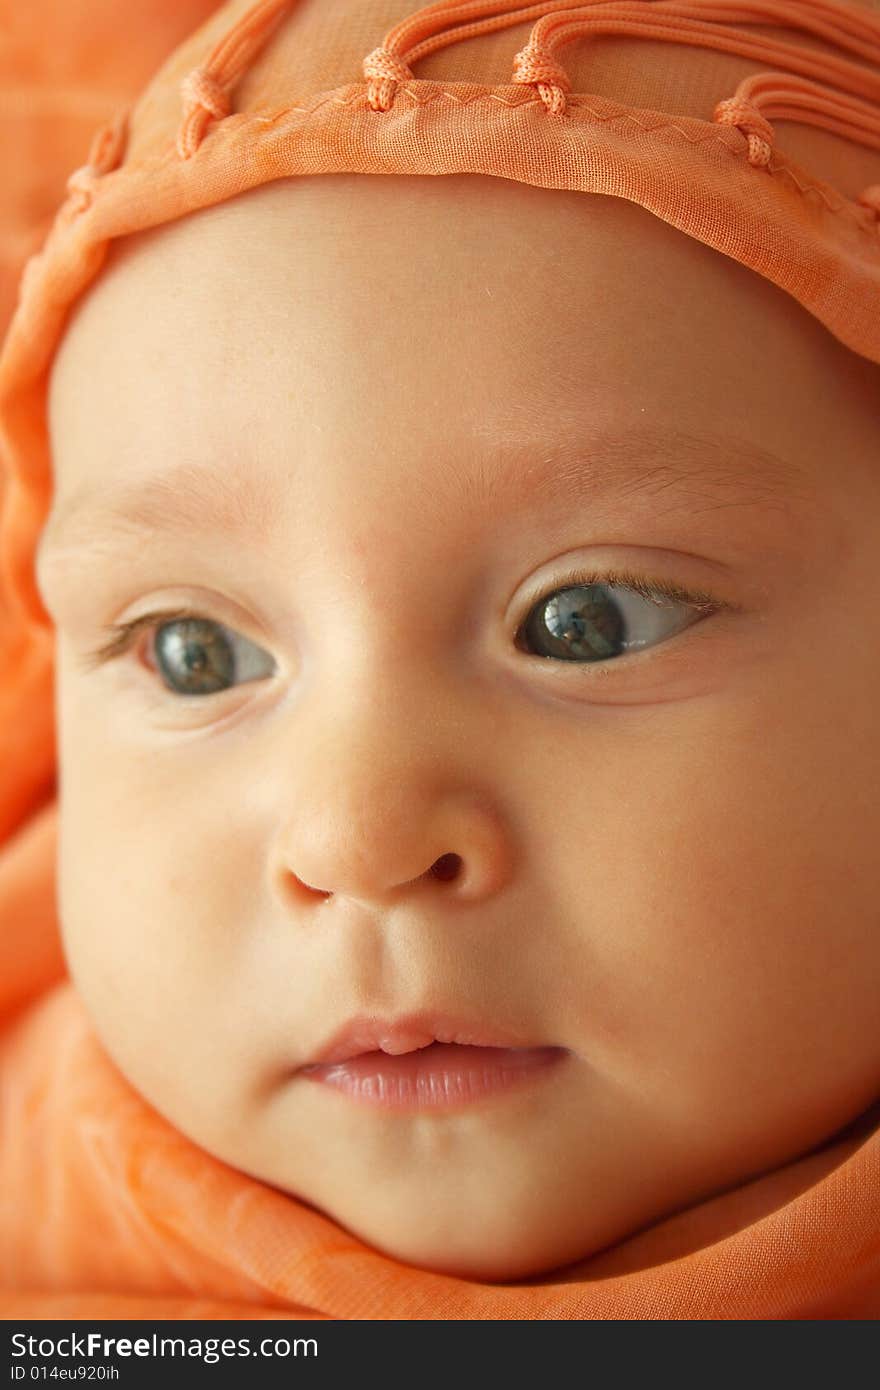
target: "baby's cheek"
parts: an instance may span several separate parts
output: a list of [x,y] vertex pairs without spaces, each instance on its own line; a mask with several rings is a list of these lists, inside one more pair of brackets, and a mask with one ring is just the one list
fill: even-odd
[[188,945],[186,916],[178,902],[173,913],[160,879],[152,873],[148,848],[134,826],[106,816],[93,782],[71,769],[59,806],[59,921],[69,970],[95,1029],[108,1053],[136,1087],[163,1110],[171,1097],[184,1098],[200,1088],[210,1068],[193,1043],[200,1034],[198,973]]
[[623,791],[602,859],[614,851],[614,891],[584,914],[593,935],[598,930],[612,964],[605,969],[606,988],[629,1000],[628,1014],[645,1064],[652,1048],[680,1058],[684,1069],[712,1070],[739,1048],[749,1067],[756,1054],[746,1040],[755,1035],[767,1038],[808,1024],[811,1010],[828,1004],[824,979],[831,941],[848,941],[858,958],[865,956],[865,925],[873,920],[873,852],[863,833],[855,861],[847,851],[853,836],[851,790],[837,782],[817,799],[816,786],[828,784],[826,753],[805,737],[814,716],[797,704],[783,670],[767,672],[766,685],[683,704],[653,716],[650,732],[629,740],[616,765]]
[[875,852],[876,807],[867,805],[865,768],[853,754],[861,732],[843,725],[830,727],[822,741],[822,689],[805,689],[793,664],[769,673],[764,698],[744,703],[729,721],[726,740],[717,739],[712,778],[706,780],[700,815],[689,820],[690,845],[678,841],[677,860],[686,884],[688,849],[694,852],[694,874],[681,900],[684,934],[679,944],[690,980],[692,1005],[697,1021],[695,1063],[728,1073],[728,1100],[764,1113],[770,1128],[777,1105],[780,1117],[796,1114],[823,1127],[874,1087],[880,1063],[880,1041],[872,1024],[880,978],[880,934],[877,930]]
[[71,670],[62,658],[58,674],[60,720],[59,905],[63,940],[71,974],[104,1046],[135,1086],[163,1113],[174,1116],[186,1131],[234,1108],[236,1094],[246,1092],[252,1060],[243,1041],[256,1027],[241,985],[241,954],[255,931],[254,868],[240,859],[228,812],[206,801],[184,750],[170,751],[167,739],[150,752],[148,739],[135,729],[130,744],[108,730],[107,699],[97,697],[95,684]]

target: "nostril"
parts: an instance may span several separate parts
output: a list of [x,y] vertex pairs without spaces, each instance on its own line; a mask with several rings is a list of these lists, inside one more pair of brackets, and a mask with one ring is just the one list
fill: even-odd
[[459,854],[449,853],[440,857],[431,868],[430,875],[438,879],[445,881],[455,877],[458,873],[461,862]]

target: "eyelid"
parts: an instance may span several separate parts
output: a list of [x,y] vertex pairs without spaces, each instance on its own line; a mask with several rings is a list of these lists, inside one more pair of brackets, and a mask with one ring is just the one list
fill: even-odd
[[654,603],[677,603],[699,610],[743,612],[740,606],[697,586],[686,585],[661,577],[634,571],[626,567],[614,567],[609,565],[603,569],[594,566],[576,567],[549,581],[541,581],[523,598],[527,614],[537,604],[563,588],[598,585],[629,590]]
[[[626,567],[576,567],[552,580],[540,582],[524,599],[526,617],[538,603],[561,589],[580,586],[597,585],[628,590],[659,606],[677,603],[709,615],[720,611],[743,612],[742,607],[696,586],[686,586],[665,578],[637,572]],[[91,671],[128,651],[142,630],[180,620],[190,619],[214,622],[219,626],[229,626],[218,619],[210,617],[205,610],[206,605],[185,604],[151,610],[127,622],[109,625],[105,630],[110,640],[84,656],[82,663],[85,670]]]
[[[88,671],[93,670],[127,651],[142,630],[163,623],[168,623],[182,619],[205,620],[207,615],[193,605],[183,605],[172,608],[153,610],[127,622],[110,625],[103,630],[111,636],[109,641],[87,654],[83,660],[83,666]],[[225,626],[218,620],[210,619],[220,626]]]

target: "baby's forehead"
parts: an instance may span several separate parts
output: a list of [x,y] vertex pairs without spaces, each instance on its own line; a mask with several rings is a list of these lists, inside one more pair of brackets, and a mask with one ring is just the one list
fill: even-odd
[[541,188],[481,175],[427,176],[329,175],[278,180],[171,222],[113,242],[100,281],[118,277],[122,269],[139,277],[142,292],[216,306],[225,301],[240,308],[246,300],[283,287],[296,296],[287,304],[291,314],[307,303],[310,284],[321,291],[338,284],[353,307],[385,298],[385,316],[407,325],[439,310],[442,320],[460,321],[470,303],[506,288],[511,312],[520,300],[539,322],[551,316],[562,330],[584,310],[580,328],[585,332],[596,324],[595,289],[601,285],[607,307],[631,307],[632,317],[647,313],[663,279],[658,270],[708,277],[718,273],[718,255],[628,200],[593,194]]
[[539,422],[547,439],[637,423],[696,435],[710,425],[722,433],[752,433],[753,443],[808,471],[823,467],[829,425],[842,441],[862,411],[854,451],[864,453],[868,425],[877,446],[876,389],[880,368],[856,358],[774,285],[623,199],[539,188],[481,176],[423,177],[345,175],[279,180],[171,223],[115,242],[103,270],[72,318],[53,365],[49,419],[60,470],[78,468],[77,455],[106,469],[215,449],[233,430],[277,432],[268,448],[310,447],[317,433],[341,449],[406,441],[409,468],[434,468],[451,450],[464,459],[475,436],[491,449],[514,448]]
[[[507,410],[519,402],[531,412],[536,385],[552,392],[560,411],[576,409],[595,383],[626,384],[637,407],[647,406],[638,372],[674,368],[692,341],[708,336],[714,317],[700,306],[692,313],[682,298],[704,306],[707,293],[717,298],[716,323],[735,294],[716,254],[626,200],[534,187],[482,176],[418,177],[349,175],[280,180],[173,222],[114,242],[104,268],[73,316],[60,346],[53,378],[65,373],[73,356],[83,358],[82,377],[125,370],[143,379],[175,355],[191,362],[233,356],[241,369],[318,354],[337,375],[341,355],[349,379],[360,364],[381,363],[386,379],[405,378],[408,359],[433,376],[466,382],[475,357],[491,366],[485,405],[491,415],[496,392]],[[741,278],[737,319],[751,327],[761,304],[752,304],[752,273],[734,265]]]

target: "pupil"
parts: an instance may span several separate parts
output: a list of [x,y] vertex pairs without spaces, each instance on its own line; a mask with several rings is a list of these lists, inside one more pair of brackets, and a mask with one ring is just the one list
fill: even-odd
[[604,585],[571,586],[536,606],[526,625],[526,632],[530,642],[543,655],[557,656],[564,659],[601,661],[620,652],[624,647],[626,624],[619,608],[607,598]]
[[157,660],[170,687],[178,693],[192,695],[210,693],[222,689],[234,679],[235,670],[234,653],[217,625],[205,620],[183,619],[163,625],[157,632],[155,643]]

